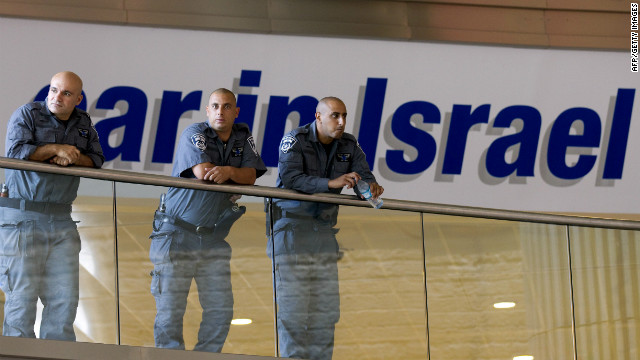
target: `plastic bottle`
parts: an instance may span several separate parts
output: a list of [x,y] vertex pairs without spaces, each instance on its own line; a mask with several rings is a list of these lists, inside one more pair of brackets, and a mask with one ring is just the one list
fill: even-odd
[[380,198],[373,198],[371,193],[369,184],[362,180],[358,180],[357,185],[358,189],[362,196],[370,203],[373,208],[379,209],[383,204],[383,200]]
[[2,183],[0,191],[0,197],[7,197],[9,196],[8,192],[8,188],[6,184],[4,183]]
[[166,195],[164,192],[162,195],[161,193],[159,206],[157,210],[157,211],[163,213],[166,211],[166,207],[165,202]]

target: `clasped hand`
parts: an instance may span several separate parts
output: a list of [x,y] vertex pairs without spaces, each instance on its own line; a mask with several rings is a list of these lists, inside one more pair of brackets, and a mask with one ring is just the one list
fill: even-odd
[[76,163],[80,158],[81,153],[79,149],[72,145],[64,144],[58,144],[56,151],[56,155],[49,160],[50,163],[55,164],[62,166],[68,166]]

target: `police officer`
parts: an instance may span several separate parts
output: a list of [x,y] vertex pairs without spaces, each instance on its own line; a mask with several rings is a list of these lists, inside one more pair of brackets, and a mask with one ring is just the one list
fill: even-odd
[[[73,326],[77,310],[79,294],[79,261],[80,239],[76,224],[71,217],[71,205],[76,197],[79,184],[79,177],[6,169],[5,174],[10,197],[0,199],[0,285],[6,297],[4,312],[3,336],[35,337],[34,328],[38,296],[43,306],[39,338],[76,341]],[[29,103],[17,109],[9,120],[6,141],[6,157],[36,161],[43,161],[62,166],[102,167],[104,158],[98,137],[88,113],[75,107],[82,101],[82,81],[78,75],[68,71],[55,74],[51,80],[47,98],[43,101]]]
[[[337,261],[339,248],[336,240],[338,205],[281,199],[274,200],[273,213],[274,226],[273,239],[269,239],[267,251],[275,263],[276,299],[278,306],[277,324],[279,340],[280,355],[284,357],[312,359],[332,359],[335,325],[339,319],[339,295]],[[315,113],[315,122],[298,128],[285,135],[280,142],[277,187],[296,190],[306,193],[340,193],[344,187],[354,188],[358,180],[362,179],[370,184],[373,197],[379,197],[384,189],[378,185],[366,162],[365,155],[354,136],[344,132],[347,114],[345,104],[338,98],[328,97],[320,100]]]
[[[208,191],[177,188],[170,188],[166,197],[166,203],[161,205],[155,216],[150,251],[150,258],[153,264],[151,291],[155,298],[157,312],[154,329],[156,347],[180,349],[185,349],[183,335],[183,319],[187,303],[187,298],[192,279],[196,281],[199,299],[203,312],[195,351],[221,352],[228,333],[233,313],[233,299],[230,274],[231,246],[224,240],[231,226],[244,211],[244,207],[239,208],[234,202],[236,196]],[[266,168],[255,147],[253,138],[247,124],[233,124],[239,113],[235,96],[231,91],[222,88],[214,91],[210,96],[206,110],[208,121],[191,125],[181,135],[171,176],[199,179],[220,184],[228,182],[240,184],[254,184],[255,180],[266,172]]]

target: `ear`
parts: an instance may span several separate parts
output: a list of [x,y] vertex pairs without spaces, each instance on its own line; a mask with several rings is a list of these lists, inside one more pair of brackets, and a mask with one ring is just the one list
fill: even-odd
[[81,102],[83,98],[83,95],[79,94],[81,95],[78,95],[78,98],[76,103],[75,106],[78,106]]
[[320,112],[316,112],[315,115],[316,120],[319,120],[317,121],[322,122],[321,118],[321,114]]
[[236,107],[236,111],[235,118],[237,118],[239,116],[240,108],[238,107]]

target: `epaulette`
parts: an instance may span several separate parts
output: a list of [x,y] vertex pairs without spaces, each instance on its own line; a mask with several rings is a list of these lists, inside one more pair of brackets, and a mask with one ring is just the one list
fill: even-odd
[[296,136],[299,134],[306,134],[310,132],[310,128],[309,127],[311,124],[315,124],[315,122],[313,122],[310,124],[308,124],[304,126],[298,127],[290,132],[291,135],[295,137]]
[[23,106],[26,110],[30,111],[34,111],[34,110],[38,111],[42,110],[43,106],[45,105],[44,102],[32,102],[24,105]]
[[342,136],[342,140],[343,139],[358,143],[357,142],[357,139],[352,134],[344,132]]
[[244,123],[234,123],[234,125],[233,125],[236,131],[241,130],[245,131],[249,133],[250,133],[250,130],[248,125]]
[[90,117],[89,113],[86,111],[80,108],[76,107],[75,110],[79,113],[77,114],[83,115],[87,115],[85,116]]

